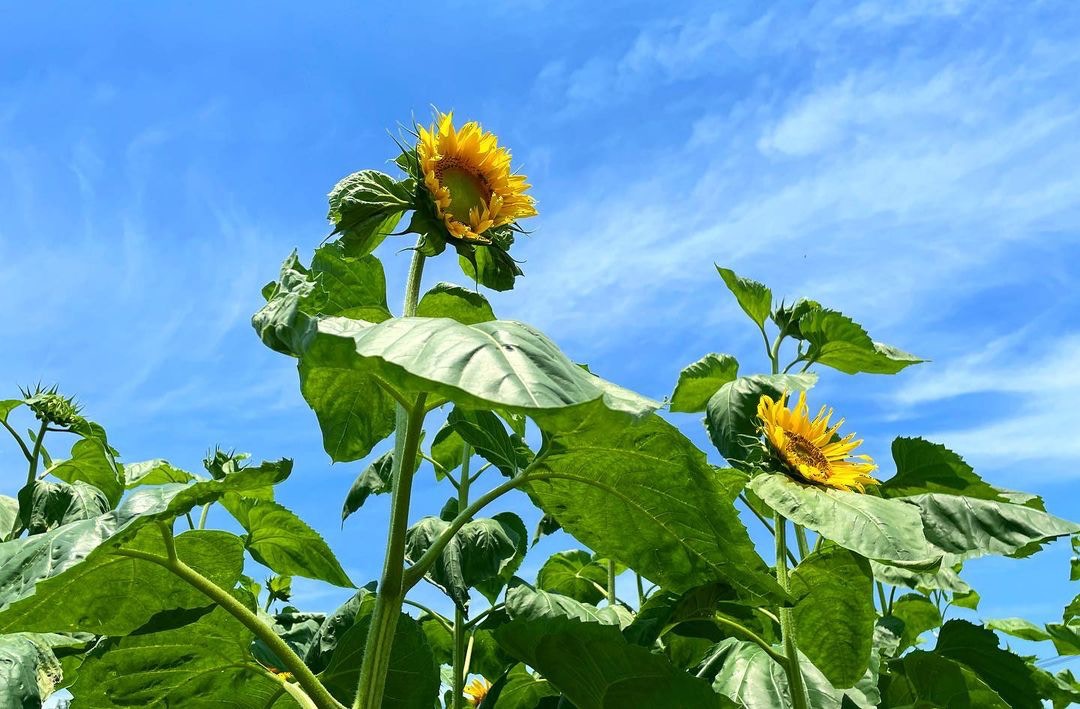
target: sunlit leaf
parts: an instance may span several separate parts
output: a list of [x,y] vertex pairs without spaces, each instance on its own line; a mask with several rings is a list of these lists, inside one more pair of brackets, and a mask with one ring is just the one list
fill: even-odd
[[374,170],[364,170],[349,175],[338,182],[329,194],[329,210],[328,219],[336,226],[333,233],[342,235],[342,241],[353,255],[362,256],[370,253],[391,233],[405,211],[413,208],[413,188],[411,180],[395,180],[388,175]]
[[124,492],[123,473],[107,445],[96,439],[85,438],[78,441],[72,446],[70,459],[54,463],[47,472],[54,477],[69,483],[81,481],[93,486],[103,492],[111,505],[116,506]]
[[185,483],[194,480],[195,476],[183,470],[174,467],[162,458],[140,462],[127,464],[123,466],[125,477],[125,485],[128,490],[141,485],[156,485],[170,483]]
[[900,438],[893,440],[892,453],[896,466],[896,474],[881,485],[879,489],[883,497],[900,497],[928,493],[942,493],[1005,502],[1009,502],[1000,491],[982,480],[960,456],[941,445],[918,438]]
[[741,307],[754,322],[761,326],[770,315],[772,308],[772,294],[770,289],[757,281],[737,276],[731,269],[716,267],[725,284],[735,297]]
[[705,411],[708,401],[721,387],[737,377],[738,361],[730,355],[711,353],[683,369],[671,397],[670,411],[692,413]]
[[798,321],[800,334],[809,344],[806,356],[810,361],[826,365],[843,372],[853,374],[861,372],[879,374],[894,374],[911,365],[925,361],[915,356],[885,344],[873,341],[862,327],[840,312],[823,308],[812,309]]
[[970,668],[1013,709],[1038,709],[1042,706],[1029,668],[1022,658],[999,646],[998,637],[991,631],[964,620],[954,619],[945,623],[938,636],[935,653],[959,662]]
[[757,375],[737,378],[723,385],[707,402],[705,422],[711,440],[721,454],[730,461],[746,461],[755,459],[760,442],[760,422],[757,415],[757,407],[762,396],[767,395],[777,401],[786,392],[806,390],[813,386],[818,377],[812,374],[794,375]]
[[1009,705],[972,670],[960,663],[935,653],[916,651],[890,663],[891,679],[884,694],[887,707],[923,706],[928,707],[946,707],[950,709],[1009,709]]
[[922,634],[940,627],[942,623],[942,617],[936,605],[929,599],[919,594],[907,594],[895,600],[892,609],[892,615],[903,622],[903,628],[896,654],[904,652],[907,648],[916,646]]
[[446,317],[467,325],[496,320],[489,302],[481,293],[449,283],[438,283],[421,298],[417,306],[416,315],[420,317]]
[[585,603],[596,604],[605,597],[608,571],[607,565],[597,560],[593,554],[584,550],[571,550],[553,554],[542,566],[537,577],[537,587],[545,591],[561,594]]

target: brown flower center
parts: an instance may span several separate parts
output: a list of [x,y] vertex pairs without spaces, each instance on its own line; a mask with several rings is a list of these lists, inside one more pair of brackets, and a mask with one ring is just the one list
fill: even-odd
[[816,468],[827,476],[831,474],[831,467],[829,461],[819,448],[810,441],[797,433],[785,431],[785,442],[784,453],[790,462],[798,464],[799,463]]

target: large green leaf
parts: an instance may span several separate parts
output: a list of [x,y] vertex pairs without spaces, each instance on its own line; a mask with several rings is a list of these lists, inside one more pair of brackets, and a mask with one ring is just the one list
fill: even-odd
[[584,603],[596,604],[605,597],[608,570],[607,565],[586,550],[571,550],[553,554],[542,566],[537,575],[537,587],[542,590],[567,596]]
[[405,211],[414,208],[412,180],[395,180],[388,175],[374,170],[364,170],[349,175],[338,182],[330,192],[328,219],[335,225],[334,234],[340,233],[350,252],[359,256],[370,254],[393,230]]
[[374,591],[376,583],[372,582],[359,589],[357,593],[346,601],[325,619],[313,638],[304,657],[305,663],[315,672],[320,672],[326,668],[342,637],[356,622],[357,617],[372,613],[375,598]]
[[[463,609],[469,605],[469,589],[484,581],[500,575],[516,559],[520,564],[519,548],[528,538],[519,519],[516,524],[506,516],[497,518],[474,519],[468,522],[455,533],[427,574],[428,578],[447,593]],[[419,559],[451,524],[439,517],[425,517],[409,528],[406,537],[406,558],[412,561]]]
[[174,467],[161,458],[147,461],[127,464],[124,465],[125,482],[126,489],[130,489],[142,485],[156,485],[170,483],[185,483],[196,479],[194,475],[183,470]]
[[705,411],[709,400],[721,387],[737,377],[738,361],[730,355],[711,353],[683,369],[671,397],[670,404],[670,411],[693,413]]
[[953,555],[945,554],[939,568],[927,571],[871,561],[871,566],[875,579],[894,586],[905,587],[923,592],[934,590],[943,590],[964,596],[975,592],[958,574],[959,564],[955,564]]
[[972,670],[960,663],[934,653],[916,651],[890,663],[891,676],[885,692],[886,707],[942,707],[948,709],[1009,709],[1009,705]]
[[530,672],[525,665],[519,663],[510,668],[508,672],[493,685],[485,698],[484,707],[490,706],[494,709],[557,709],[559,702],[560,692],[545,679]]
[[707,402],[705,422],[711,440],[721,454],[730,461],[747,461],[755,459],[760,442],[760,422],[757,415],[757,407],[762,396],[767,395],[777,400],[786,392],[810,389],[818,379],[815,374],[782,375],[756,375],[738,378],[723,385]]
[[246,530],[245,546],[255,560],[279,574],[317,579],[342,587],[353,587],[352,583],[323,538],[313,529],[287,508],[271,500],[251,499],[229,494],[224,500],[224,505]]
[[498,642],[513,656],[537,670],[579,709],[617,709],[630,706],[715,708],[733,706],[729,701],[713,692],[707,683],[676,668],[664,657],[627,641],[620,632],[618,626],[583,621],[566,617],[548,617],[537,619],[515,619],[494,631]]
[[616,560],[675,593],[721,579],[743,592],[748,600],[776,600],[784,595],[759,557],[735,509],[704,455],[678,430],[655,414],[635,423],[595,405],[574,429],[548,436],[544,449],[527,472],[535,480],[527,485],[532,497],[568,531],[603,557]]
[[883,497],[900,497],[925,493],[943,493],[1005,502],[1009,501],[998,490],[981,479],[960,456],[941,445],[918,438],[907,438],[899,437],[892,442],[892,453],[896,466],[896,474],[878,487]]
[[732,270],[716,266],[719,273],[725,284],[734,295],[740,306],[752,320],[760,326],[764,325],[765,320],[769,317],[772,307],[772,294],[770,289],[757,281],[737,276]]
[[514,544],[514,554],[507,560],[500,563],[498,573],[477,583],[475,587],[491,604],[495,604],[501,592],[514,577],[526,555],[528,548],[528,532],[522,520],[516,514],[509,512],[496,513],[492,518],[511,539]]
[[506,597],[506,609],[511,619],[536,621],[551,619],[569,618],[582,621],[622,627],[627,619],[618,606],[599,608],[593,605],[575,600],[569,596],[537,589],[521,584],[509,590]]
[[467,325],[496,320],[495,316],[487,299],[481,293],[452,284],[442,282],[437,284],[422,297],[417,306],[416,315],[420,317],[441,317],[450,318]]
[[[143,526],[121,545],[114,538],[98,546],[79,563],[36,584],[33,593],[0,609],[0,633],[24,631],[51,632],[87,632],[104,635],[123,635],[140,627],[156,613],[173,609],[205,606],[208,602],[205,596],[155,563],[116,554],[117,550],[133,550],[165,557],[167,553],[159,529]],[[240,577],[243,563],[242,542],[227,532],[196,530],[176,536],[175,542],[177,557],[221,587],[232,587]],[[62,556],[70,553],[64,547],[72,539],[58,535],[54,539]],[[97,521],[87,520],[55,530],[62,531]]]
[[985,622],[986,628],[999,631],[1011,636],[1031,641],[1043,641],[1050,640],[1051,636],[1043,627],[1021,618],[1004,618],[1000,619],[990,619]]
[[942,623],[942,617],[937,606],[925,596],[918,594],[906,594],[894,602],[891,615],[904,623],[895,654],[903,653],[907,648],[916,646],[922,634],[940,627]]
[[36,480],[28,487],[24,487],[20,493],[20,500],[29,497],[28,503],[22,507],[28,518],[21,521],[31,534],[38,534],[62,525],[97,517],[111,510],[111,504],[103,492],[93,486],[78,480],[73,484],[62,483],[54,483],[44,480]]
[[909,565],[932,566],[942,553],[930,545],[923,533],[922,522],[918,511],[905,501],[884,499],[864,494],[800,483],[783,474],[765,474],[754,477],[749,487],[770,507],[792,521],[816,532],[828,539],[867,558]]
[[1022,658],[1005,649],[999,647],[998,638],[992,631],[964,620],[954,619],[945,623],[938,636],[935,653],[964,664],[971,669],[988,685],[993,689],[1014,709],[1039,709],[1042,705],[1029,667]]
[[124,706],[233,707],[240,709],[281,709],[298,706],[292,700],[276,701],[282,694],[282,683],[255,662],[250,652],[252,634],[233,617],[215,605],[192,610],[162,613],[130,636],[105,639],[89,654],[79,669],[77,680],[72,690],[77,705],[105,709]]
[[0,634],[0,706],[13,709],[17,708],[34,709],[42,706],[42,701],[51,694],[62,675],[60,664],[48,644],[40,641],[34,634]]
[[[705,659],[705,665],[720,667],[712,682],[713,689],[748,709],[777,709],[793,706],[786,671],[757,644],[730,637],[717,644]],[[844,704],[861,708],[876,706],[869,701],[861,686],[844,691],[834,688],[806,657],[800,657],[800,665],[812,709],[839,709]]]
[[395,430],[395,402],[379,385],[377,381],[366,373],[353,369],[349,354],[344,352],[344,357],[337,362],[338,366],[326,362],[315,364],[303,359],[299,366],[301,392],[305,400],[315,413],[322,432],[324,449],[334,462],[350,462],[367,456],[375,445],[386,438]]
[[810,361],[820,363],[849,374],[861,373],[894,374],[911,365],[925,361],[915,356],[885,344],[873,341],[862,327],[838,311],[822,308],[812,309],[798,321],[800,334],[809,344],[806,356]]
[[3,539],[14,527],[16,519],[19,515],[20,507],[18,500],[8,496],[0,495],[0,539]]
[[954,495],[927,493],[893,500],[912,505],[921,516],[926,537],[933,545],[964,560],[991,554],[1024,556],[1050,540],[1063,536],[1080,532],[1080,525],[1053,516],[1032,507]]
[[[406,614],[400,614],[390,655],[382,709],[432,709],[439,687],[439,672],[431,649],[428,645],[423,631],[417,622]],[[319,678],[331,693],[340,701],[349,705],[355,695],[374,603],[362,603],[354,625],[342,633],[325,670],[320,673]]]
[[796,602],[793,613],[799,648],[834,686],[840,688],[852,687],[863,677],[869,665],[872,646],[872,633],[876,617],[873,601],[873,580],[867,560],[839,546],[829,546],[807,556],[791,574],[790,591]]
[[[201,481],[191,485],[169,484],[133,490],[118,508],[100,517],[68,524],[45,533],[0,544],[0,607],[31,596],[36,583],[78,567],[96,547],[108,541],[110,548],[117,548],[151,522],[172,520],[197,506],[217,500],[229,492],[243,493],[249,490],[261,490],[286,478],[291,470],[291,461],[284,460],[244,469],[218,480]],[[160,539],[160,534],[153,530],[152,538]]]
[[70,484],[80,480],[102,491],[113,507],[117,504],[124,492],[123,471],[116,462],[107,444],[93,438],[83,438],[72,446],[70,459],[58,462],[48,468],[47,473]]

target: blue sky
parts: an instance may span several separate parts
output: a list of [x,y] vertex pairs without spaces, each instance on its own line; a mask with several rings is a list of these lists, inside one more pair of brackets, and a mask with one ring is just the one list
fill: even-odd
[[[5,332],[0,379],[7,391],[41,380],[78,394],[129,462],[160,456],[191,470],[214,443],[252,452],[257,458],[294,457],[298,468],[278,496],[325,534],[358,584],[378,575],[387,501],[375,500],[340,531],[337,511],[359,464],[330,466],[298,389],[293,362],[262,347],[248,325],[260,292],[293,246],[308,254],[326,234],[325,194],[340,177],[394,157],[387,129],[440,106],[495,130],[533,181],[541,213],[515,251],[527,274],[513,294],[492,296],[497,314],[533,323],[600,374],[654,397],[668,394],[681,368],[709,351],[735,353],[746,373],[765,368],[756,333],[721,287],[713,261],[770,284],[778,296],[811,296],[861,321],[873,336],[934,360],[891,379],[824,373],[814,399],[837,406],[889,473],[889,443],[896,435],[922,435],[955,448],[993,483],[1043,494],[1056,514],[1080,520],[1075,403],[1080,392],[1080,82],[1080,8],[1069,2],[1012,3],[904,0],[855,3],[585,3],[535,0],[515,3],[355,3],[7,4],[0,7],[0,272]],[[1077,589],[1068,587],[1068,545],[1060,542],[1033,560],[971,562],[966,576],[985,598],[979,615],[1054,620]],[[393,304],[399,301],[407,255],[383,246]],[[11,493],[21,477],[15,449],[3,443],[0,484]],[[330,606],[343,594],[298,581],[301,602]],[[546,553],[575,545],[560,535],[529,557],[523,575],[533,574]],[[435,513],[449,491],[422,488],[414,510]],[[464,279],[449,258],[430,266],[426,282]],[[704,448],[708,444],[696,416],[671,417]]]

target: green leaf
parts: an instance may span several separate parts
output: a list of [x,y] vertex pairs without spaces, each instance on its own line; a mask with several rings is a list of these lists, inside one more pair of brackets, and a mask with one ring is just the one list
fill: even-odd
[[[290,607],[271,616],[273,630],[301,659],[308,652],[325,620],[325,613],[304,613]],[[256,638],[253,642],[252,652],[260,663],[277,668],[285,668],[285,663],[260,639]],[[274,577],[279,579],[289,577]]]
[[25,403],[23,400],[17,400],[13,399],[11,400],[0,400],[0,421],[6,422],[9,414],[12,411]]
[[361,507],[369,496],[373,494],[382,494],[391,492],[393,488],[393,478],[392,474],[393,462],[393,452],[389,451],[378,458],[368,466],[354,481],[343,505],[341,518],[342,523],[353,513]]
[[281,683],[256,664],[249,650],[253,635],[228,613],[216,606],[206,606],[193,611],[167,612],[157,616],[136,632],[126,636],[103,639],[86,658],[79,670],[77,680],[72,690],[78,704],[103,709],[124,706],[171,706],[196,707],[227,706],[239,709],[266,709],[271,706],[297,706],[293,704],[274,704],[274,698],[280,693]]
[[892,442],[892,453],[896,466],[897,473],[878,488],[883,497],[901,497],[926,493],[942,493],[1005,502],[1010,501],[1001,495],[1000,491],[982,480],[960,456],[941,445],[918,438],[907,438],[899,437]]
[[513,321],[492,321],[469,326],[444,318],[397,318],[374,325],[344,318],[320,318],[316,333],[303,357],[304,367],[341,367],[374,376],[408,396],[423,393],[453,401],[463,408],[478,410],[505,409],[556,423],[562,410],[601,399],[609,408],[640,417],[658,407],[657,403],[599,379],[572,363],[552,342],[531,327]]
[[[0,607],[33,596],[35,583],[79,567],[89,552],[108,542],[102,554],[107,556],[110,549],[118,548],[154,521],[170,521],[197,506],[218,500],[227,493],[263,489],[286,478],[291,470],[292,461],[284,460],[244,469],[219,480],[202,481],[191,485],[168,484],[133,490],[118,508],[100,517],[68,524],[45,533],[0,544]],[[152,529],[151,540],[160,538],[158,531]]]
[[455,407],[449,414],[447,421],[465,442],[470,444],[476,453],[492,464],[508,477],[512,477],[527,466],[534,456],[518,434],[509,434],[498,416],[488,411],[470,411]]
[[436,477],[440,480],[461,465],[464,453],[464,440],[451,424],[445,423],[436,434],[433,440],[430,451],[431,458],[439,465],[436,469]]
[[889,561],[906,565],[932,566],[942,553],[931,547],[923,533],[922,524],[918,511],[904,501],[883,499],[864,494],[800,483],[782,474],[762,474],[750,481],[750,488],[770,507],[792,521],[816,532],[828,539],[869,559]]
[[183,470],[174,467],[162,459],[156,459],[123,465],[125,480],[125,485],[128,490],[141,485],[157,485],[169,483],[185,483],[196,479],[194,475]]
[[[438,668],[423,631],[415,620],[405,614],[399,614],[389,663],[382,709],[431,709],[437,696],[440,682]],[[349,705],[355,695],[374,603],[364,603],[361,608],[355,624],[343,633],[326,669],[320,673],[319,678],[331,693],[340,701]]]
[[617,626],[577,620],[563,616],[539,619],[515,619],[494,631],[498,642],[513,656],[537,670],[579,709],[612,709],[631,706],[650,707],[693,707],[702,709],[733,706],[729,701],[713,693],[708,684],[676,668],[664,657],[627,642]]
[[820,308],[811,310],[799,320],[800,336],[810,343],[805,357],[811,361],[826,365],[845,373],[895,374],[910,365],[923,362],[920,358],[885,344],[873,341],[862,327],[838,311]]
[[0,634],[0,707],[22,707],[29,709],[42,706],[42,701],[51,694],[62,675],[60,664],[49,646],[31,634]]
[[[160,530],[143,525],[122,545],[111,540],[98,546],[83,559],[61,572],[38,582],[30,594],[22,594],[22,599],[5,605],[0,612],[0,633],[23,631],[52,632],[86,632],[103,635],[123,635],[136,630],[158,612],[182,608],[195,608],[207,605],[206,597],[155,563],[116,554],[118,549],[139,551],[165,557],[166,552]],[[241,541],[233,535],[216,531],[190,531],[176,537],[175,544],[179,558],[218,585],[227,588],[234,586],[241,574],[243,559]],[[61,558],[73,553],[69,546],[83,541],[73,528],[94,524],[99,520],[85,520],[33,538],[50,537],[43,549],[55,548]],[[18,567],[25,567],[27,573],[39,572],[31,562],[49,564],[50,558],[14,560],[11,571],[18,573]],[[4,584],[0,589],[8,599],[19,592],[16,584]]]
[[405,211],[414,208],[412,180],[398,181],[383,173],[373,170],[364,170],[350,175],[339,181],[330,192],[328,219],[335,225],[334,234],[342,233],[342,240],[352,254],[361,256],[369,254],[391,233]]
[[606,596],[607,572],[607,565],[586,550],[571,550],[554,554],[542,565],[537,577],[537,587],[545,591],[560,594],[584,603],[596,604]]
[[359,617],[369,615],[373,610],[375,598],[375,582],[372,582],[358,590],[356,594],[347,600],[326,618],[312,640],[308,650],[304,657],[305,664],[315,672],[322,672],[327,666],[341,639],[354,625]]
[[527,489],[546,513],[554,516],[568,532],[603,557],[616,560],[675,593],[721,579],[743,592],[748,600],[773,600],[785,597],[755,549],[735,509],[704,455],[678,430],[655,414],[628,426],[626,419],[595,405],[573,430],[549,435],[544,448],[530,468]]
[[0,539],[7,535],[13,528],[16,519],[19,515],[19,510],[20,506],[18,500],[8,496],[0,495]]
[[962,559],[969,559],[991,554],[1025,556],[1040,545],[1058,537],[1080,532],[1080,526],[1030,507],[960,496],[928,493],[894,500],[912,505],[921,516],[926,538],[937,547]]
[[1052,639],[1044,628],[1022,618],[1004,618],[987,620],[985,624],[988,629],[999,631],[1011,636],[1031,641],[1044,641]]
[[508,590],[506,598],[506,611],[513,620],[537,621],[568,618],[586,622],[622,627],[628,621],[618,606],[598,608],[594,605],[578,601],[568,596],[529,587],[525,583]]
[[507,291],[513,288],[517,276],[523,275],[523,271],[504,248],[494,243],[490,245],[476,245],[459,242],[455,244],[459,255],[459,265],[466,276],[485,287],[498,291]]
[[503,589],[510,582],[520,566],[528,549],[528,532],[522,520],[516,514],[509,512],[502,512],[494,515],[492,519],[497,522],[513,541],[515,546],[515,550],[513,556],[502,564],[497,574],[476,584],[476,588],[493,606]]
[[29,496],[28,502],[23,508],[28,514],[23,523],[31,534],[39,534],[62,525],[99,516],[109,511],[112,506],[104,493],[93,486],[77,480],[73,485],[65,483],[54,483],[44,480],[35,480],[31,486],[20,491],[20,499]]
[[450,283],[440,282],[425,294],[418,303],[416,315],[422,317],[446,317],[466,325],[492,321],[496,319],[488,300],[480,293]]
[[705,411],[709,400],[723,385],[736,379],[738,370],[738,361],[730,355],[711,353],[683,369],[672,395],[669,408],[673,412],[695,413]]
[[299,368],[302,396],[315,413],[322,432],[324,449],[334,462],[351,462],[367,456],[374,446],[389,436],[395,428],[395,402],[370,375],[348,367],[348,360],[343,359],[340,367],[301,361]]
[[975,592],[958,574],[959,565],[952,566],[952,555],[946,554],[939,568],[929,571],[907,568],[871,561],[871,566],[875,579],[894,586],[905,587],[923,592],[934,590],[942,590],[962,595]]
[[255,560],[279,574],[305,577],[324,581],[340,587],[353,587],[352,583],[323,538],[313,529],[292,512],[274,501],[244,498],[236,495],[227,495],[222,503],[246,530],[245,547]]
[[[469,521],[455,533],[427,574],[432,583],[443,589],[463,610],[469,605],[469,589],[484,581],[500,575],[518,557],[519,539],[525,534],[523,524],[514,515],[514,521],[505,516],[489,519],[483,518]],[[425,517],[409,528],[406,537],[406,558],[415,562],[451,524],[437,517]]]
[[796,602],[793,612],[799,648],[836,688],[853,687],[865,673],[870,661],[873,628],[877,616],[873,602],[873,580],[867,560],[841,547],[830,546],[806,556],[792,573],[790,591]]
[[772,311],[772,294],[770,289],[757,281],[737,276],[732,270],[716,266],[719,273],[725,284],[735,297],[740,306],[752,320],[761,327]]
[[123,472],[106,444],[94,438],[85,438],[78,441],[72,446],[70,459],[58,462],[48,468],[47,472],[54,477],[69,483],[80,481],[90,484],[103,492],[111,506],[116,506],[124,492]]
[[917,646],[921,634],[942,626],[942,617],[936,605],[924,596],[917,594],[906,594],[898,599],[893,604],[892,615],[903,622],[903,629],[898,647],[895,654],[900,654],[910,647]]
[[[729,637],[717,644],[706,658],[705,663],[720,668],[712,683],[713,689],[748,709],[761,709],[793,706],[785,669],[756,644]],[[839,690],[833,687],[806,657],[800,657],[800,665],[809,696],[810,709],[838,709],[846,696],[857,707],[871,707],[861,689]]]
[[1047,624],[1046,629],[1052,640],[1056,651],[1062,656],[1080,655],[1080,628],[1074,618],[1063,624],[1055,623]]
[[916,651],[890,663],[892,676],[885,692],[886,707],[943,707],[949,709],[1009,709],[1009,705],[968,667],[935,653]]
[[760,422],[757,415],[757,407],[762,396],[767,395],[777,401],[785,392],[809,390],[818,378],[813,374],[794,375],[756,375],[738,378],[725,384],[707,401],[705,422],[710,438],[720,453],[730,461],[749,461],[754,459],[760,446]]
[[510,668],[506,674],[493,684],[484,701],[485,706],[489,705],[494,709],[556,709],[560,692],[545,679],[530,672],[525,665],[519,663]]
[[997,636],[992,631],[963,620],[956,619],[946,622],[938,636],[935,653],[959,662],[970,668],[1014,709],[1039,709],[1042,705],[1029,667],[1019,656],[999,647]]

